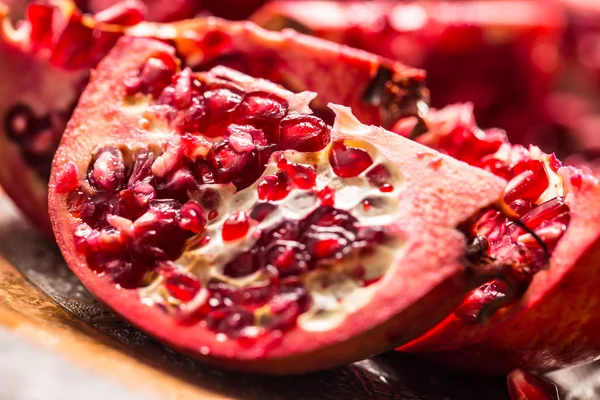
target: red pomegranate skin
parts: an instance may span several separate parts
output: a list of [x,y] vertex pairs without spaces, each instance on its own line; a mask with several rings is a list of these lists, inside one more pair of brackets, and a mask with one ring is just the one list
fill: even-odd
[[[367,303],[350,313],[337,325],[320,332],[308,331],[297,325],[283,332],[275,341],[268,335],[250,344],[222,336],[200,324],[181,324],[159,306],[142,303],[140,290],[116,286],[108,274],[97,274],[90,268],[84,255],[75,248],[74,233],[81,225],[81,219],[69,211],[69,190],[73,189],[70,178],[74,170],[80,180],[86,177],[92,151],[100,144],[116,143],[129,146],[166,145],[167,136],[146,130],[153,126],[138,113],[123,109],[127,89],[123,79],[136,75],[150,57],[173,58],[176,49],[161,42],[142,38],[123,37],[99,65],[83,94],[64,135],[53,163],[49,199],[50,214],[57,241],[69,266],[87,287],[106,305],[149,334],[177,349],[212,364],[236,370],[279,374],[305,372],[339,365],[390,349],[393,345],[410,340],[438,322],[465,293],[482,281],[466,273],[461,260],[466,238],[455,227],[479,210],[497,200],[505,181],[477,168],[471,167],[383,129],[361,124],[345,107],[331,106],[337,115],[331,134],[333,140],[367,143],[402,172],[402,180],[398,187],[397,215],[390,226],[390,234],[402,237],[405,251],[393,261],[384,277],[370,284],[374,294]],[[201,75],[208,81],[225,77],[246,90],[262,90],[286,99],[294,112],[307,112],[307,104],[313,97],[311,93],[292,94],[265,81],[258,81],[222,67]],[[106,150],[102,163],[115,171],[116,185],[122,181],[114,151]],[[181,280],[170,285],[170,291],[185,299],[194,287]],[[128,229],[122,220],[113,219],[111,223]],[[444,193],[446,200],[440,204],[440,193]],[[105,186],[114,185],[113,181],[106,181]]]
[[[323,95],[314,105],[314,109],[330,120],[333,114],[326,106],[330,101],[351,106],[360,121],[379,125],[389,114],[387,105],[364,100],[363,95],[368,88],[383,89],[385,81],[374,81],[379,68],[389,72],[389,78],[407,90],[396,100],[402,107],[392,113],[394,118],[416,113],[416,104],[427,99],[423,72],[370,54],[292,32],[273,34],[247,22],[230,22],[215,18],[200,18],[167,25],[145,23],[123,26],[95,20],[87,14],[84,19],[74,6],[67,2],[65,7],[42,5],[30,6],[26,21],[15,31],[10,24],[3,24],[0,34],[0,60],[11,60],[1,63],[0,70],[6,79],[1,86],[0,115],[0,160],[0,182],[7,193],[30,220],[49,235],[51,230],[47,215],[47,180],[53,155],[65,125],[89,76],[89,72],[112,46],[117,38],[124,34],[173,40],[188,64],[198,70],[204,70],[216,65],[228,65],[254,76],[267,78],[296,91],[316,90]],[[35,115],[33,132],[15,139],[7,130],[7,116],[19,105],[25,105]],[[4,22],[9,16],[8,9],[0,6],[0,17]],[[327,79],[329,73],[336,74],[339,79]],[[31,35],[26,34],[28,27],[33,27]],[[345,85],[345,81],[353,81],[356,85]],[[18,75],[24,79],[7,79]],[[132,2],[132,9],[136,9],[137,2]],[[19,176],[12,171],[24,171]],[[107,15],[106,10],[98,15]]]
[[[539,370],[548,370],[593,360],[598,357],[599,344],[596,332],[600,324],[593,311],[600,300],[596,292],[595,285],[600,257],[600,186],[596,177],[573,167],[563,167],[559,162],[555,167],[566,189],[564,201],[569,207],[570,217],[569,225],[552,252],[547,269],[537,272],[527,289],[514,302],[506,304],[494,313],[483,323],[468,322],[453,315],[448,316],[444,322],[422,337],[402,347],[401,350],[420,353],[446,364],[479,373],[504,374],[517,367]],[[431,129],[416,140],[436,148],[444,142],[443,138],[451,136],[461,129],[477,129],[471,105],[454,105],[438,111],[432,110],[426,120]],[[408,135],[416,122],[407,120],[396,125],[394,129],[402,134]],[[480,143],[470,147],[465,147],[464,152],[456,155],[463,158],[476,153],[482,148]],[[464,159],[471,164],[478,166],[481,159]]]
[[253,15],[252,20],[270,29],[278,30],[287,27],[384,56],[426,70],[428,75],[427,83],[432,92],[431,105],[438,108],[458,102],[472,101],[475,105],[475,115],[483,128],[498,127],[506,129],[513,142],[526,144],[542,140],[531,127],[545,122],[545,112],[542,99],[548,95],[559,71],[559,47],[565,23],[562,9],[554,3],[525,0],[500,3],[493,1],[435,1],[395,3],[383,0],[367,2],[353,1],[340,2],[312,1],[309,7],[305,2],[285,1],[271,1]]

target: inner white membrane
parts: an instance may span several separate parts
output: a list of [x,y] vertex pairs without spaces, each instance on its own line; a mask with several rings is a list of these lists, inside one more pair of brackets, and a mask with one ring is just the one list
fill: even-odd
[[[377,149],[368,143],[352,141],[346,144],[367,150],[374,163],[357,177],[343,178],[336,175],[331,167],[328,156],[330,146],[316,153],[305,153],[289,150],[281,155],[290,162],[317,167],[316,188],[308,190],[293,188],[283,200],[269,202],[277,207],[262,221],[252,224],[249,231],[243,238],[233,241],[224,241],[222,237],[223,224],[234,211],[244,211],[247,215],[255,205],[260,203],[257,188],[264,176],[274,174],[278,169],[276,155],[272,157],[263,175],[251,186],[236,193],[234,185],[204,185],[202,194],[212,189],[219,194],[218,216],[208,222],[206,229],[188,242],[187,249],[175,263],[180,269],[196,276],[205,288],[207,282],[215,279],[239,288],[262,282],[268,282],[269,278],[263,269],[242,277],[231,277],[223,273],[224,266],[240,254],[249,250],[260,239],[260,234],[284,220],[299,221],[320,206],[320,200],[315,193],[329,185],[335,192],[334,208],[350,211],[361,226],[384,227],[396,220],[399,209],[397,200],[403,185],[402,174]],[[346,319],[347,314],[354,312],[368,303],[377,290],[378,284],[364,285],[384,276],[403,252],[403,239],[389,236],[384,243],[375,246],[375,250],[366,256],[351,252],[333,263],[323,263],[299,277],[311,296],[310,308],[298,317],[297,323],[300,328],[307,331],[324,331],[334,328]],[[192,313],[208,300],[209,295],[206,289],[202,289],[193,300],[183,303],[171,297],[166,289],[162,278],[158,278],[150,285],[139,290],[142,300],[147,305],[161,304],[173,312]],[[394,188],[385,193],[368,181],[366,176],[371,169],[383,164],[391,174],[388,182]],[[266,305],[255,310],[256,327],[261,328],[261,312],[267,312]],[[364,267],[364,274],[358,276],[356,272],[358,266]]]

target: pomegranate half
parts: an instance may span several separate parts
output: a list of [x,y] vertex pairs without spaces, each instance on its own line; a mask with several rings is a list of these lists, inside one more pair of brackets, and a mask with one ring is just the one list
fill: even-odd
[[[197,70],[205,70],[217,65],[227,65],[255,76],[264,77],[282,84],[295,91],[314,90],[322,94],[322,99],[316,101],[312,107],[330,122],[333,114],[325,105],[330,101],[351,106],[362,122],[389,126],[400,117],[416,113],[418,104],[422,109],[428,96],[424,84],[424,72],[369,54],[292,32],[272,33],[246,22],[229,22],[215,18],[200,18],[172,24],[140,23],[141,11],[129,2],[120,3],[93,16],[80,14],[72,3],[65,1],[60,6],[33,4],[29,6],[26,19],[14,30],[8,20],[8,10],[0,6],[0,74],[2,81],[0,90],[0,183],[13,200],[36,225],[50,232],[47,210],[47,182],[52,158],[65,125],[89,77],[89,72],[123,34],[158,38],[175,43],[186,64]],[[327,74],[335,75],[337,79],[330,79]],[[13,171],[24,171],[17,175]]]
[[406,119],[396,124],[395,131],[470,164],[492,172],[508,181],[501,202],[506,215],[513,215],[513,220],[494,213],[482,216],[471,233],[479,238],[478,244],[483,255],[480,262],[508,265],[518,273],[514,278],[490,281],[471,293],[460,306],[444,322],[422,337],[404,346],[402,350],[425,353],[446,363],[481,373],[503,374],[518,366],[532,370],[553,369],[593,360],[600,356],[600,342],[596,333],[600,323],[594,310],[600,302],[595,283],[600,271],[600,185],[596,178],[573,167],[564,167],[555,156],[546,154],[534,146],[511,145],[501,130],[481,130],[476,126],[471,104],[459,104],[437,111],[431,110],[423,124],[421,120]]
[[468,241],[458,226],[495,203],[506,181],[381,128],[363,125],[343,106],[330,105],[336,116],[332,128],[307,107],[316,94],[308,92],[294,94],[266,80],[258,80],[222,66],[200,74],[179,66],[174,47],[152,39],[122,37],[94,73],[66,129],[53,162],[49,188],[49,208],[56,239],[70,268],[101,301],[144,331],[175,348],[211,363],[237,370],[271,373],[296,373],[328,368],[385,351],[423,334],[451,310],[471,287],[505,270],[467,268],[463,263]]

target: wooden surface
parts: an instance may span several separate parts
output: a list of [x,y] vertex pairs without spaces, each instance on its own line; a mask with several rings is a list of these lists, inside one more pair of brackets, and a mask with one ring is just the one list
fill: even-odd
[[[82,366],[98,376],[113,380],[146,398],[185,399],[213,399],[236,398],[252,400],[287,399],[388,399],[435,400],[508,399],[504,379],[473,376],[449,370],[410,356],[394,353],[363,361],[338,369],[303,376],[287,377],[271,377],[244,375],[214,369],[169,350],[103,309],[78,281],[65,265],[55,245],[27,226],[7,199],[0,195],[0,325],[28,341],[48,348],[76,366]],[[581,375],[577,371],[568,375],[557,375],[567,385]],[[4,375],[0,369],[0,386]],[[570,397],[570,399],[583,399],[587,397]],[[27,374],[26,365],[21,373]]]

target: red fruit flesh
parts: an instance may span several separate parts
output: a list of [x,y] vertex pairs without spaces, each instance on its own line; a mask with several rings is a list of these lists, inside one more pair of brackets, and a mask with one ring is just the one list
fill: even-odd
[[[205,73],[176,72],[171,83],[156,98],[142,89],[133,95],[126,84],[127,77],[138,76],[152,57],[174,58],[175,49],[159,41],[124,37],[99,65],[70,122],[54,161],[50,185],[49,207],[56,238],[70,268],[98,298],[141,329],[181,351],[215,364],[238,370],[274,373],[306,372],[338,365],[387,350],[416,337],[439,321],[480,278],[478,273],[466,274],[462,259],[467,240],[456,227],[496,200],[506,182],[480,169],[471,167],[383,129],[362,125],[345,107],[331,106],[337,114],[334,126],[326,128],[333,141],[318,152],[280,151],[280,136],[260,133],[281,131],[285,113],[311,119],[308,103],[315,97],[309,93],[296,94],[221,66]],[[244,108],[236,107],[223,127],[223,136],[214,136],[214,125],[223,126],[223,121],[210,122],[194,133],[176,130],[179,114],[187,112],[174,97],[169,97],[183,77],[194,80],[191,107],[216,87],[235,89],[239,96],[261,106]],[[346,164],[328,156],[342,146],[365,165],[345,177]],[[73,169],[77,172],[77,188],[70,183]],[[381,184],[390,184],[394,190],[381,192]],[[214,155],[226,145],[227,156]],[[444,193],[448,201],[439,204],[439,193]],[[264,158],[259,148],[270,148]]]
[[[511,219],[495,211],[488,211],[471,229],[477,240],[472,250],[478,255],[482,253],[492,261],[503,263],[513,273],[513,278],[503,282],[491,282],[481,287],[466,298],[461,306],[441,324],[422,337],[401,348],[406,351],[423,352],[435,359],[465,369],[493,374],[503,374],[518,366],[539,370],[552,369],[592,360],[597,357],[598,340],[595,332],[600,323],[591,310],[600,301],[594,285],[600,250],[600,213],[596,204],[600,204],[600,185],[594,177],[572,167],[563,167],[557,159],[532,146],[528,149],[508,143],[498,131],[484,131],[477,128],[469,105],[455,105],[439,111],[431,111],[425,119],[427,131],[419,135],[416,140],[510,180],[504,190],[502,207]],[[414,133],[415,121],[405,120],[393,128],[402,135],[409,136]],[[519,218],[520,226],[510,221]]]
[[[525,144],[547,141],[534,127],[545,124],[544,98],[549,94],[560,68],[559,49],[564,28],[563,10],[554,2],[542,2],[534,0],[500,1],[430,1],[396,2],[384,0],[366,1],[318,1],[304,2],[279,0],[268,3],[253,15],[252,20],[269,29],[293,28],[302,32],[360,49],[424,69],[428,74],[427,83],[432,95],[432,106],[441,107],[458,102],[470,101],[474,103],[477,120],[485,127],[497,126],[506,129],[513,141]],[[587,59],[593,58],[594,48],[586,51]]]
[[[119,3],[110,9],[83,4],[91,11],[104,10],[96,16],[82,15],[68,1],[64,7],[41,4],[31,5],[24,20],[15,31],[9,23],[3,23],[0,35],[0,72],[5,79],[0,86],[0,183],[15,202],[35,224],[50,231],[46,210],[47,184],[51,161],[65,126],[93,67],[108,51],[120,35],[155,37],[174,43],[185,64],[196,70],[206,70],[216,65],[228,65],[254,76],[268,78],[295,91],[314,90],[322,94],[314,104],[319,114],[331,121],[332,112],[326,107],[328,101],[350,105],[362,122],[388,126],[402,116],[415,114],[417,105],[426,101],[427,92],[424,86],[424,72],[362,52],[291,32],[277,34],[265,31],[247,22],[235,23],[214,18],[201,18],[170,24],[136,23],[136,2]],[[157,57],[142,70],[126,79],[130,92],[161,93],[161,98],[155,102],[156,112],[166,112],[164,104],[172,104],[185,111],[176,113],[178,129],[193,134],[210,127],[204,134],[209,137],[220,137],[235,112],[250,112],[257,106],[249,96],[243,103],[236,87],[216,85],[201,98],[192,94],[197,90],[188,75],[182,74],[175,85],[154,76],[169,76],[173,67]],[[281,147],[314,151],[322,149],[329,139],[328,128],[321,118],[288,114],[285,106],[265,97],[258,96],[267,108],[261,113],[252,112],[249,120],[240,118],[239,125],[279,118],[286,114],[281,131],[264,130],[262,124],[255,124],[265,137],[281,137]],[[217,163],[231,161],[242,138],[234,135],[234,139],[221,144],[220,150],[211,161]],[[260,148],[256,158],[245,160],[251,163],[269,156],[269,148]],[[217,179],[226,179],[234,172],[224,167]],[[8,10],[1,8],[0,19],[7,20]],[[326,74],[334,74],[338,80],[325,79]],[[343,81],[352,81],[355,85],[339,85]],[[25,171],[18,177],[11,171]],[[234,184],[244,185],[243,179]]]

